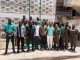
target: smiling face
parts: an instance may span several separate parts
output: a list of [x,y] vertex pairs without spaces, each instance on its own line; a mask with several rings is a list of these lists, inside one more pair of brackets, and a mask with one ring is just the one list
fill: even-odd
[[38,22],[36,20],[35,25],[38,25]]
[[75,29],[75,25],[72,25],[72,29]]
[[23,20],[25,20],[25,15],[23,15]]
[[40,20],[38,16],[37,19],[38,22]]
[[29,20],[32,20],[32,17],[30,15]]
[[42,25],[46,24],[44,23],[46,22],[42,21]]
[[54,24],[50,21],[49,24],[51,26]]
[[19,21],[19,25],[22,25],[22,23],[23,22]]
[[11,19],[8,19],[8,23],[11,24]]
[[55,24],[55,29],[58,29],[58,24]]

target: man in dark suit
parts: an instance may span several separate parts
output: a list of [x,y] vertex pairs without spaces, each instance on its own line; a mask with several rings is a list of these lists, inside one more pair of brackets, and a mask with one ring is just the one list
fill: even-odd
[[19,21],[19,25],[17,27],[17,53],[19,53],[20,45],[19,47],[21,41],[21,48],[22,52],[26,52],[24,50],[24,38],[25,28],[24,24],[23,26],[21,21]]
[[27,44],[28,48],[27,53],[30,49],[30,47],[29,46],[31,42],[32,45],[32,51],[34,51],[34,36],[35,28],[33,24],[33,21],[31,20],[29,20],[29,24],[26,28],[27,34],[28,35]]

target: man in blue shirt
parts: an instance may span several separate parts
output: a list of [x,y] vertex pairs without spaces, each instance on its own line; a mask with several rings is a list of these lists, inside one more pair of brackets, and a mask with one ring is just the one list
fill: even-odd
[[14,42],[14,33],[16,29],[14,24],[11,23],[11,19],[8,19],[8,24],[7,22],[4,26],[4,31],[6,34],[6,49],[4,54],[7,54],[8,46],[10,38],[12,43],[13,49],[14,54],[15,53]]
[[52,49],[53,37],[54,30],[53,23],[51,22],[49,22],[49,26],[47,28],[47,39],[48,49]]
[[38,25],[41,26],[42,24],[41,19],[40,21],[39,17],[37,17]]

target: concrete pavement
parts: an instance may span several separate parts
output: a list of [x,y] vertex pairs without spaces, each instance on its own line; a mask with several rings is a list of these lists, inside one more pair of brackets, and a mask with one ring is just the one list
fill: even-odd
[[[53,51],[55,50],[49,51],[45,51],[47,50],[41,51],[37,50],[34,52],[28,52],[30,53],[24,52],[26,53],[20,52],[19,54],[15,53],[17,54],[12,53],[12,50],[10,48],[7,55],[3,55],[4,51],[5,50],[0,50],[0,60],[27,60],[31,59],[29,60],[36,59],[41,59],[46,58],[44,59],[49,58],[47,59],[53,58],[67,57],[68,56],[69,57],[73,57],[74,59],[76,58],[72,56],[77,56],[75,57],[79,56],[78,58],[80,58],[80,49],[78,46],[76,49],[76,52],[71,52],[66,50],[64,51]],[[66,59],[67,59],[68,58],[66,58]]]
[[[12,49],[9,48],[11,48],[11,44],[10,42],[9,47],[8,54],[7,55],[3,55],[4,51],[5,52],[4,48],[5,50],[5,40],[2,40],[3,42],[2,41],[0,46],[2,46],[4,47],[1,47],[0,54],[0,60],[72,60],[70,59],[75,60],[77,60],[75,59],[80,60],[80,47],[79,45],[76,49],[76,52],[72,52],[68,50],[60,51],[50,50],[52,51],[42,50],[44,51],[37,50],[34,52],[28,52],[30,53],[24,52],[26,53],[20,52],[19,54],[15,53],[17,54],[12,53]],[[1,40],[0,39],[0,41],[1,41]],[[26,49],[25,50],[26,52]]]

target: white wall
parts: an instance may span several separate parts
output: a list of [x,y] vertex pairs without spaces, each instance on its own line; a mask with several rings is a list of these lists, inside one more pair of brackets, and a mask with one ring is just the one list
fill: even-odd
[[[0,13],[0,17],[9,18],[22,18],[23,16],[24,15],[27,17],[25,18],[29,18],[29,15],[25,14],[20,14],[12,13]],[[52,15],[48,16],[50,15],[43,15],[42,14],[41,19],[48,19],[54,21],[55,21],[55,15],[50,16]],[[35,18],[40,16],[39,15],[30,15],[34,18],[32,19],[37,19]]]
[[70,26],[72,26],[72,24],[74,24],[76,29],[78,29],[80,33],[80,20],[70,20],[68,21]]

